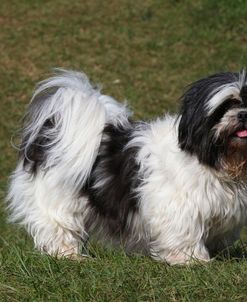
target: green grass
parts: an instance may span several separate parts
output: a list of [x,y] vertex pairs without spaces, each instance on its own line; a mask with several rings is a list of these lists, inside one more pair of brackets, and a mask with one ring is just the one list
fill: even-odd
[[[78,69],[86,72],[94,82],[103,84],[103,91],[120,100],[128,100],[137,118],[151,119],[168,111],[175,111],[178,107],[178,100],[185,86],[194,80],[214,72],[229,70],[236,71],[247,65],[247,2],[243,0],[186,0],[182,1],[162,0],[116,0],[111,1],[89,0],[80,1],[52,0],[1,0],[0,5],[0,170],[0,199],[4,199],[9,174],[14,168],[17,155],[10,143],[11,137],[20,126],[20,121],[33,90],[35,83],[48,75],[52,67],[61,67]],[[127,256],[122,251],[106,250],[94,243],[91,244],[91,253],[96,256],[83,262],[64,260],[58,260],[42,255],[35,251],[31,240],[24,231],[6,223],[4,205],[0,203],[0,301],[178,301],[247,301],[247,261],[242,257],[247,250],[246,245],[239,244],[225,256],[220,257],[208,265],[197,265],[189,267],[171,267],[137,255]],[[245,244],[246,232],[242,236]]]

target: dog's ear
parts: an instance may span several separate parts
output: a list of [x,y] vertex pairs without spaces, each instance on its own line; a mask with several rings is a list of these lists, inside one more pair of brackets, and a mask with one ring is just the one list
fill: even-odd
[[201,139],[201,134],[203,125],[204,115],[205,115],[204,108],[205,97],[207,96],[203,90],[203,86],[206,84],[203,79],[191,85],[181,98],[181,106],[179,119],[178,136],[179,145],[182,150],[185,150],[194,154],[196,141]]

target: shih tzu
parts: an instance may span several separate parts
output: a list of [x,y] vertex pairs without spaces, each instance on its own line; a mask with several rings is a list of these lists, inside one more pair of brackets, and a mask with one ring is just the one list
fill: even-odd
[[128,251],[148,252],[154,259],[164,261],[171,264],[184,264],[193,261],[209,261],[212,254],[230,245],[239,238],[241,228],[246,224],[247,210],[247,80],[246,72],[234,73],[219,73],[200,80],[190,85],[181,99],[182,103],[180,115],[168,115],[151,122],[141,122],[132,120],[126,106],[103,94],[91,85],[84,74],[77,72],[60,70],[52,77],[40,83],[35,92],[24,120],[24,125],[18,165],[12,175],[7,199],[12,221],[21,223],[32,236],[36,247],[42,251],[54,256],[80,257],[81,248],[85,249],[89,236],[94,235],[99,239],[123,246]]

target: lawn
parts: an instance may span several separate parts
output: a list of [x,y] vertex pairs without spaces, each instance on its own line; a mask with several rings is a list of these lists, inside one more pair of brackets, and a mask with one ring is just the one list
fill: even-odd
[[168,111],[173,112],[179,108],[179,97],[190,82],[214,72],[230,70],[237,71],[241,68],[247,66],[247,0],[183,0],[117,0],[108,1],[92,0],[77,1],[59,0],[0,0],[0,181],[0,301],[135,301],[247,301],[247,262],[244,256],[247,252],[246,242],[247,238],[245,231],[242,235],[242,240],[233,249],[206,265],[196,265],[188,267],[169,266],[139,255],[127,256],[120,250],[106,250],[101,246],[92,242],[89,248],[93,257],[82,262],[67,260],[57,260],[39,253],[33,249],[33,242],[23,230],[6,222],[6,215],[3,202],[6,192],[8,177],[15,166],[17,151],[11,146],[11,141],[21,124],[22,117],[36,83],[49,75],[53,67],[60,67],[84,70],[94,82],[103,84],[103,92],[111,95],[121,101],[127,100],[134,111],[136,119],[151,119]]

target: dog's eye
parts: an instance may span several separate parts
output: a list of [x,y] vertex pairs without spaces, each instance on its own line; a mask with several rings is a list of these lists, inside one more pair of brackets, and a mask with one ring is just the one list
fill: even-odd
[[222,107],[226,109],[226,111],[233,108],[240,108],[238,107],[242,106],[242,104],[241,100],[234,98],[230,98],[232,99],[227,99],[222,105]]
[[214,112],[211,117],[211,121],[214,121],[214,123],[217,123],[224,115],[228,110],[241,107],[241,102],[240,100],[231,98],[232,99],[228,99],[217,108]]
[[229,99],[228,99],[217,108],[216,111],[218,110],[222,111],[226,111],[224,113],[228,111],[230,109],[239,107],[241,105],[241,101],[237,99],[233,98]]
[[235,103],[235,106],[239,106],[241,103],[242,102],[238,99],[234,98],[226,100],[230,102],[231,101],[233,105],[233,107]]

